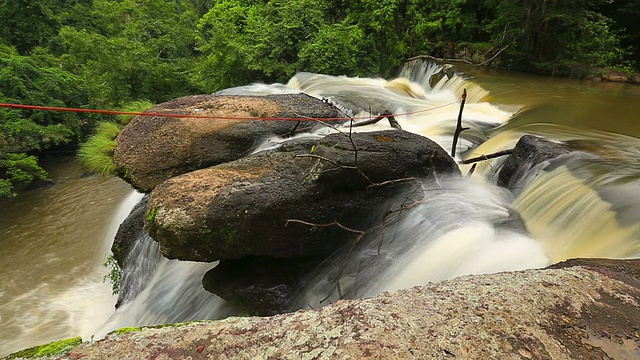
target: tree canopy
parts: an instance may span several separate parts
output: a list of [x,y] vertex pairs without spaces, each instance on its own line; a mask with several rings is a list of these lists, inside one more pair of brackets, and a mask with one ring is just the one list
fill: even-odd
[[[299,71],[355,76],[391,76],[406,58],[422,54],[444,57],[475,56],[489,58],[499,53],[501,66],[540,73],[581,76],[595,68],[612,68],[628,71],[640,68],[640,0],[406,0],[30,0],[13,0],[0,2],[0,101],[39,105],[85,107],[114,109],[138,100],[160,102],[184,95],[211,92],[256,81],[283,82]],[[0,108],[0,196],[13,195],[15,186],[46,175],[38,165],[36,156],[57,147],[76,144],[92,132],[98,120],[110,120],[104,117]]]

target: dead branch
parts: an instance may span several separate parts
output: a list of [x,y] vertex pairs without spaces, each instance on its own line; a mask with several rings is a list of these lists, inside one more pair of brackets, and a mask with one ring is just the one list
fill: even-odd
[[473,158],[465,160],[460,161],[459,163],[462,164],[469,164],[487,160],[503,156],[512,154],[514,150],[515,149],[507,149],[509,150],[505,150],[494,153],[483,155]]
[[477,162],[476,164],[473,164],[473,165],[466,175],[467,178],[473,175],[474,172],[477,166]]
[[421,59],[425,59],[443,63],[452,62],[457,62],[464,63],[472,65],[477,65],[472,62],[467,60],[462,59],[448,58],[439,58],[428,55],[418,55],[413,57],[412,57],[405,60],[405,62],[408,62]]
[[354,123],[353,124],[352,126],[355,127],[363,126],[367,125],[374,124],[385,118],[387,118],[391,127],[399,130],[403,130],[402,129],[398,122],[393,115],[388,109],[387,111],[372,119],[362,121]]
[[302,220],[294,219],[288,219],[286,222],[285,226],[292,222],[294,223],[298,223],[314,227],[329,227],[336,226],[345,230],[351,232],[362,235],[366,235],[366,232],[359,230],[352,229],[343,225],[336,221],[330,222],[332,223],[320,224],[307,222]]
[[404,182],[414,181],[416,179],[412,177],[406,177],[408,178],[403,178],[391,180],[384,181],[379,183],[374,183],[368,186],[367,188],[381,187],[382,186],[391,185]]
[[457,121],[457,124],[453,139],[451,154],[451,157],[455,158],[455,153],[458,140],[459,137],[462,131],[470,129],[468,128],[463,128],[462,125],[462,115],[467,95],[466,89],[464,89],[462,95],[459,113]]
[[[330,222],[332,223],[318,224],[296,219],[287,219],[285,226],[292,222],[301,224],[313,227],[320,227],[322,228],[336,226],[351,233],[358,234],[357,238],[353,241],[350,248],[346,258],[338,273],[334,287],[334,288],[338,293],[339,299],[343,299],[344,295],[341,288],[340,281],[342,277],[347,266],[348,262],[351,257],[356,246],[364,237],[367,233],[364,231],[353,229],[343,225],[336,221]],[[331,290],[327,296],[318,302],[322,303],[330,297],[334,290]]]

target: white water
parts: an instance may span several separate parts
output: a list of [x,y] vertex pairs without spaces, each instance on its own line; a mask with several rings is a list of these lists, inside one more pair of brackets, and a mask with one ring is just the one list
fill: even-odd
[[[640,255],[636,241],[640,219],[637,205],[627,209],[628,224],[623,225],[612,205],[604,200],[596,185],[602,178],[598,173],[588,174],[586,179],[571,181],[571,171],[560,165],[548,174],[541,170],[547,163],[531,170],[521,181],[522,191],[514,194],[493,184],[502,158],[481,164],[476,175],[470,178],[441,178],[421,186],[427,201],[398,213],[382,228],[368,236],[352,251],[348,248],[337,253],[307,280],[307,290],[300,300],[300,307],[318,307],[337,300],[340,293],[348,298],[373,296],[382,292],[435,282],[462,275],[539,268],[572,256],[604,256],[627,257]],[[404,129],[429,137],[449,150],[459,109],[459,98],[465,88],[468,93],[464,114],[464,126],[472,129],[464,132],[458,154],[471,157],[513,147],[518,138],[525,133],[536,133],[553,140],[608,139],[597,148],[602,152],[611,151],[613,143],[620,141],[619,135],[596,134],[542,126],[536,132],[532,126],[501,133],[495,130],[517,114],[518,106],[500,107],[485,101],[489,96],[488,92],[461,76],[444,77],[432,86],[430,78],[442,68],[433,64],[414,63],[403,70],[395,80],[351,78],[305,73],[298,74],[286,84],[258,84],[225,90],[220,94],[256,94],[301,92],[330,101],[356,120],[371,117],[388,110],[394,113],[409,113],[395,117]],[[155,286],[180,282],[170,275],[180,273],[175,270],[164,273],[160,268],[151,284]],[[595,152],[560,159],[555,161],[603,161]],[[138,304],[135,310],[124,307],[116,313],[117,325],[123,325],[121,312],[131,318],[136,318]],[[382,121],[374,125],[352,128],[355,132],[390,128],[387,122]],[[316,130],[303,136],[320,137],[336,130],[320,125]],[[634,182],[626,188],[609,187],[610,199],[639,185]],[[288,139],[272,138],[257,151],[276,145]],[[167,295],[150,303],[171,306]],[[144,305],[149,297],[143,293],[136,302]],[[215,310],[225,308],[216,301],[208,305]],[[608,176],[617,177],[615,167],[607,169]],[[197,273],[185,271],[185,280]],[[637,175],[640,171],[628,170]]]
[[[519,106],[501,106],[487,102],[489,93],[464,77],[443,78],[431,86],[431,76],[442,70],[437,66],[416,62],[402,71],[400,78],[393,80],[347,78],[305,73],[299,74],[286,84],[258,84],[227,90],[221,93],[294,93],[302,91],[316,97],[329,99],[351,116],[367,118],[387,110],[397,113],[412,113],[395,117],[402,127],[433,139],[449,151],[463,88],[469,93],[464,112],[464,126],[472,128],[464,132],[458,153],[460,157],[468,158],[513,147],[518,138],[525,133],[540,135],[553,140],[578,142],[583,152],[545,163],[529,171],[514,194],[493,185],[503,158],[481,163],[472,177],[460,179],[442,178],[421,185],[428,201],[397,213],[386,225],[366,238],[351,253],[348,249],[338,252],[307,280],[307,290],[300,300],[301,307],[326,305],[338,298],[337,279],[344,297],[373,296],[383,291],[400,289],[465,275],[543,267],[553,262],[579,256],[639,257],[640,248],[640,143],[637,139],[615,134],[590,132],[545,124],[520,126],[506,131],[499,128],[518,115]],[[47,283],[34,288],[5,306],[41,297],[43,311],[64,314],[59,316],[29,311],[15,322],[22,324],[24,333],[42,342],[53,339],[50,333],[38,335],[38,324],[45,319],[50,322],[63,321],[72,328],[54,338],[81,335],[86,338],[99,337],[116,328],[201,319],[216,319],[235,313],[223,300],[202,290],[201,277],[214,265],[172,261],[161,258],[157,246],[146,237],[141,237],[132,253],[136,259],[126,275],[139,282],[135,298],[127,300],[113,313],[114,299],[102,283],[103,267],[61,294],[47,294]],[[135,197],[126,201],[112,223],[117,224],[133,206]],[[115,232],[114,226],[100,245],[100,251],[107,251]],[[353,129],[360,131],[391,128],[383,119],[379,124]],[[320,126],[310,136],[319,137],[335,130]],[[286,140],[273,138],[264,147],[268,147]],[[16,347],[15,342],[9,347],[0,347],[0,354]],[[94,303],[84,301],[88,296],[95,299]],[[462,165],[463,174],[470,168]]]

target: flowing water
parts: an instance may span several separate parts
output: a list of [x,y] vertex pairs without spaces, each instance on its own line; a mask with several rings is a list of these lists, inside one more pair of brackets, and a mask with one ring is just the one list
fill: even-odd
[[[495,186],[496,172],[504,158],[481,163],[470,178],[440,178],[419,185],[426,200],[397,212],[387,224],[368,236],[355,248],[338,252],[307,280],[307,290],[300,300],[301,306],[319,307],[340,297],[361,297],[463,275],[541,267],[571,257],[606,257],[625,258],[640,257],[640,101],[640,87],[623,84],[590,83],[503,73],[481,73],[474,69],[465,69],[476,77],[460,76],[436,78],[442,69],[432,64],[415,63],[405,68],[395,80],[350,78],[301,73],[286,84],[259,84],[227,90],[222,93],[293,93],[301,91],[332,102],[357,121],[390,110],[404,129],[428,136],[449,151],[463,89],[469,92],[463,118],[466,128],[457,149],[457,158],[467,158],[512,148],[522,134],[533,134],[568,143],[578,151],[541,164],[524,173],[513,192]],[[25,192],[15,199],[0,201],[0,356],[39,343],[72,336],[99,337],[118,327],[225,317],[236,312],[222,300],[201,290],[201,275],[216,264],[200,264],[162,259],[155,243],[141,233],[125,273],[128,295],[116,312],[110,286],[101,280],[108,270],[102,266],[118,225],[141,197],[120,180],[83,176],[75,162],[64,162],[49,168],[56,186]],[[319,137],[337,129],[322,127],[307,135]],[[360,131],[389,128],[385,121],[356,130]],[[265,148],[287,140],[273,138]]]

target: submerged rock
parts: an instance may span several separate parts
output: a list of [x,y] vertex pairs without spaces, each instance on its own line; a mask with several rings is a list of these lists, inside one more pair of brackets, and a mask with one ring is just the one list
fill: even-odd
[[[310,127],[317,124],[308,118],[331,118],[340,117],[339,112],[329,104],[304,94],[284,94],[282,95],[248,96],[201,95],[184,97],[154,106],[147,112],[176,114],[176,117],[140,116],[133,119],[116,138],[116,147],[113,159],[118,175],[142,192],[149,192],[158,184],[171,177],[191,171],[234,160],[246,155],[269,136],[291,134],[296,131],[308,131]],[[302,121],[267,121],[224,119],[190,118],[181,118],[180,115],[219,116],[236,118],[273,117],[298,118]]]
[[288,359],[318,358],[327,359],[571,359],[631,359],[640,357],[640,260],[609,260],[591,259],[565,263],[549,269],[462,277],[439,283],[381,295],[375,298],[344,301],[313,311],[304,311],[265,318],[230,318],[225,320],[192,323],[160,328],[144,328],[121,335],[114,333],[104,340],[84,344],[69,350],[59,358],[122,359],[158,358],[263,359],[277,358]]
[[545,161],[547,161],[572,151],[567,145],[560,143],[548,141],[542,138],[530,135],[524,135],[519,140],[516,145],[512,154],[503,163],[498,176],[497,185],[501,186],[514,190],[519,180],[533,167]]
[[[266,256],[280,258],[312,256],[328,256],[347,242],[355,240],[361,232],[380,222],[384,211],[399,193],[415,190],[416,182],[404,181],[397,184],[383,183],[408,177],[428,177],[437,174],[459,173],[458,167],[445,151],[427,138],[403,131],[391,130],[367,133],[354,133],[350,139],[346,134],[329,135],[316,144],[311,142],[294,142],[286,144],[276,150],[259,153],[234,161],[171,178],[154,189],[148,205],[147,225],[150,235],[160,243],[164,255],[169,258],[205,262],[249,256]],[[358,152],[354,151],[351,141],[356,145]]]

